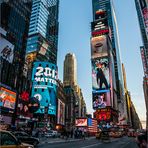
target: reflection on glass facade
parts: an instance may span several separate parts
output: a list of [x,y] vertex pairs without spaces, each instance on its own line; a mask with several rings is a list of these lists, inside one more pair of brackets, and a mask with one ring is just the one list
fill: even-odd
[[118,94],[118,99],[120,98],[121,100],[123,93],[123,81],[121,68],[120,51],[118,35],[118,32],[116,19],[115,12],[113,6],[112,0],[92,0],[93,8],[93,22],[95,19],[95,12],[99,9],[101,9],[107,11],[108,24],[111,30],[111,36],[112,46],[115,54],[114,55],[115,74],[116,78],[117,88],[119,93]]
[[[29,21],[30,19],[32,2],[30,1],[26,1],[10,0],[8,1],[2,1],[1,4],[1,26],[6,32],[6,34],[5,39],[9,41],[10,43],[14,45],[14,54],[12,64],[8,63],[6,60],[2,59],[1,60],[2,63],[1,64],[0,69],[2,78],[1,81],[2,83],[12,87],[14,89],[22,89],[22,87],[19,77],[21,77],[22,69],[23,65],[22,67],[25,57],[25,52],[26,48],[27,38],[29,27]],[[20,78],[21,80],[23,79],[21,78]],[[17,85],[18,83],[18,86],[15,85]],[[18,82],[19,79],[19,83]]]
[[[38,61],[47,61],[52,62],[56,64],[57,58],[57,51],[58,33],[58,5],[59,1],[57,0],[33,0],[31,16],[28,36],[27,45],[27,50],[26,48],[27,53],[36,52],[38,53],[36,59]],[[42,47],[46,45],[44,44],[48,45],[43,49]],[[40,52],[44,50],[44,54]]]

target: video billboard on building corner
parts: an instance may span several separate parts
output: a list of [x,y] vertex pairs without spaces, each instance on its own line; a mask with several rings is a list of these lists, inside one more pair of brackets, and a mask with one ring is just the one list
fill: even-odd
[[46,114],[56,115],[56,104],[57,80],[57,67],[56,65],[49,62],[35,62],[33,63],[32,80],[32,91],[31,95],[32,97],[36,97],[39,101],[40,103],[40,107],[37,111],[36,113],[40,113],[43,114],[48,113]]
[[108,92],[110,89],[109,73],[109,61],[108,57],[104,57],[100,58],[92,59],[92,81],[93,93],[99,93]]
[[91,57],[92,59],[100,57],[108,56],[108,52],[107,39],[106,35],[101,35],[103,36],[92,37],[91,40]]

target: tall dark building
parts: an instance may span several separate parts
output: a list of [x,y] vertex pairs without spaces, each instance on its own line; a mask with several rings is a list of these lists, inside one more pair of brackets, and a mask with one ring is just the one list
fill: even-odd
[[140,48],[141,55],[143,66],[144,71],[143,84],[144,95],[145,99],[146,109],[146,126],[147,124],[146,128],[148,129],[148,25],[147,21],[148,15],[148,1],[146,0],[135,0],[135,3],[138,17],[140,28],[143,45]]
[[1,3],[1,26],[6,32],[6,36],[7,40],[11,42],[14,46],[14,54],[12,63],[11,67],[9,64],[4,63],[5,67],[7,64],[8,66],[9,67],[7,71],[2,68],[2,72],[1,70],[2,76],[2,83],[3,83],[10,86],[14,89],[18,89],[16,88],[17,86],[20,90],[22,89],[21,86],[22,81],[20,81],[20,77],[22,78],[23,65],[24,63],[26,47],[28,34],[30,17],[31,13],[31,8],[32,4],[31,1],[20,1],[14,0],[12,1],[5,2],[5,1]]
[[22,1],[15,0],[11,1],[2,1],[0,2],[1,6],[1,17],[0,38],[0,89],[0,95],[1,99],[0,108],[1,114],[4,121],[3,122],[5,125],[10,124],[11,126],[12,118],[13,116],[14,118],[13,112],[16,116],[15,108],[17,103],[18,97],[24,86],[23,85],[25,78],[22,74],[23,74],[23,68],[25,57],[25,53],[26,49],[30,18],[31,12],[32,2],[30,1]]

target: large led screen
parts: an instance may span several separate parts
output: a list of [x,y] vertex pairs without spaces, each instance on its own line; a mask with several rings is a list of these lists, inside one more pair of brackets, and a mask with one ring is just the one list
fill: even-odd
[[106,56],[108,55],[107,40],[105,35],[101,35],[103,36],[92,37],[91,40],[91,57],[94,58]]
[[110,92],[105,92],[107,93],[94,93],[92,94],[93,98],[93,109],[105,108],[106,106],[110,106]]
[[12,63],[14,54],[13,51],[14,49],[14,45],[12,44],[8,41],[2,37],[0,35],[0,58],[1,56],[4,60],[5,59],[10,63]]
[[57,124],[65,125],[65,103],[63,103],[59,98],[58,101],[58,113]]
[[145,26],[146,34],[148,34],[148,9],[147,4],[148,6],[148,1],[144,0],[139,0],[141,8],[141,9],[143,16]]
[[57,66],[54,64],[47,62],[34,62],[33,66],[32,77],[33,86],[32,87],[32,97],[36,97],[39,101],[40,103],[40,107],[37,111],[36,113],[46,114],[47,113],[52,115],[56,115],[56,102],[57,80]]
[[16,92],[14,92],[3,87],[0,87],[0,106],[2,106],[6,108],[13,109],[14,110],[15,109],[16,97]]
[[105,92],[109,91],[110,87],[109,78],[109,61],[107,57],[103,57],[105,58],[101,58],[93,59],[92,62],[92,81],[93,93],[98,93]]
[[75,122],[75,126],[81,127],[86,126],[87,126],[87,119],[85,118],[78,118],[80,119],[76,119]]

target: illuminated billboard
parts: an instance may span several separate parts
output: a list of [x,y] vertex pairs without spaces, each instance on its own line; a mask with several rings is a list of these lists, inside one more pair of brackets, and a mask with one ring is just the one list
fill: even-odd
[[106,12],[107,11],[99,10],[97,11],[96,12],[95,17],[95,21],[91,23],[91,29],[92,35],[93,37],[102,35],[107,34],[109,33],[109,29],[107,17]]
[[6,60],[10,63],[14,62],[13,61],[14,53],[13,54],[14,50],[13,52],[14,48],[14,45],[12,44],[1,36],[0,37],[0,57],[1,57]]
[[145,50],[144,46],[141,46],[140,48],[142,61],[143,64],[144,74],[147,78],[148,76],[148,66],[146,58],[146,48]]
[[147,36],[148,34],[148,6],[147,8],[148,2],[145,1],[147,0],[139,0],[141,9],[143,15],[144,23],[146,31]]
[[103,36],[92,37],[91,40],[91,57],[94,58],[106,56],[108,55],[108,51],[107,48],[108,50],[107,45],[107,39],[105,35],[101,35]]
[[56,115],[56,100],[57,82],[57,66],[54,64],[47,62],[34,62],[33,66],[32,77],[32,81],[33,83],[31,96],[34,97],[35,97],[39,100],[40,104],[40,108],[38,109],[36,113],[40,113],[42,114],[46,113],[45,109],[46,111],[47,109],[47,113],[52,115]]
[[48,49],[48,45],[47,42],[43,41],[43,42],[38,53],[42,55],[45,55]]
[[63,103],[59,98],[58,101],[58,111],[57,124],[65,125],[65,103]]
[[110,106],[111,105],[110,100],[110,92],[105,92],[107,93],[94,93],[92,94],[93,98],[93,109],[105,108],[106,106]]
[[3,87],[0,87],[0,106],[11,109],[15,110],[13,109],[15,109],[16,97],[16,92],[14,92]]
[[23,74],[26,78],[27,76],[28,69],[31,69],[33,61],[36,59],[37,53],[38,52],[29,52],[31,53],[27,53],[25,57],[25,62],[23,70]]
[[75,126],[79,127],[86,126],[87,126],[87,119],[85,118],[78,118],[80,119],[76,119],[75,122]]
[[95,112],[94,113],[94,118],[95,118],[99,121],[103,121],[101,120],[106,121],[110,121],[111,119],[111,109],[107,108],[103,108],[105,109],[99,109]]
[[93,59],[92,62],[92,81],[93,93],[95,93],[108,92],[110,88],[109,77],[109,61],[107,57],[104,57],[102,58]]

